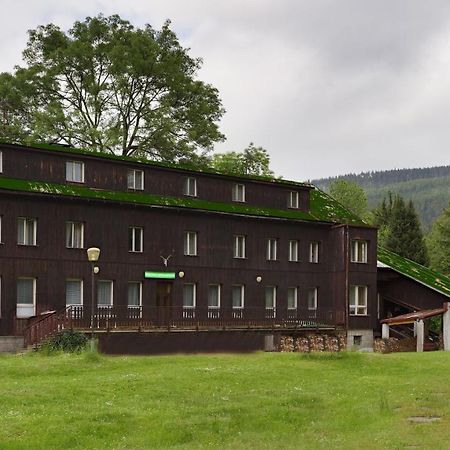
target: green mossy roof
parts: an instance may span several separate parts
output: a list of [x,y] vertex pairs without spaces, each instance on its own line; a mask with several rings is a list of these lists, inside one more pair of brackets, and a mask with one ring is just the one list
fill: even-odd
[[382,263],[396,271],[435,290],[445,295],[450,297],[450,279],[440,273],[419,264],[415,262],[383,248],[379,247],[378,250],[378,260]]
[[48,195],[57,195],[80,198],[138,204],[142,205],[183,208],[244,215],[269,217],[305,221],[315,221],[337,223],[347,223],[352,225],[363,226],[367,225],[337,202],[322,191],[315,189],[310,191],[310,212],[290,209],[279,209],[251,206],[246,204],[214,202],[191,198],[180,198],[154,195],[138,192],[128,192],[110,191],[69,184],[57,184],[45,182],[5,178],[0,177],[0,189],[19,192],[25,192]]

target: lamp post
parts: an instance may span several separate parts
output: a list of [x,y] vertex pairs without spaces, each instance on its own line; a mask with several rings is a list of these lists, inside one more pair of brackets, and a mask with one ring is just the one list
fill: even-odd
[[92,247],[87,249],[87,255],[88,259],[91,264],[91,325],[91,350],[94,350],[95,346],[94,333],[94,325],[95,303],[95,276],[99,271],[99,267],[95,265],[98,261],[100,254],[100,249],[96,247]]

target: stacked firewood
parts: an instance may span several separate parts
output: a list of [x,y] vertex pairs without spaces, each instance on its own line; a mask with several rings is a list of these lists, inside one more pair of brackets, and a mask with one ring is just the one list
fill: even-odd
[[339,349],[341,350],[345,350],[347,347],[347,337],[345,333],[339,333],[337,336],[339,344]]
[[407,346],[396,338],[391,338],[385,339],[375,339],[373,348],[374,352],[383,353],[389,353],[402,351],[406,351],[405,349]]
[[294,350],[294,340],[293,338],[289,336],[285,336],[280,339],[280,351],[283,352],[293,352]]
[[325,350],[324,347],[324,340],[323,336],[319,335],[314,335],[310,337],[311,347],[311,352],[322,352]]
[[339,338],[335,336],[326,336],[326,351],[333,352],[338,352],[340,351],[340,347]]
[[296,339],[295,344],[295,351],[303,353],[308,353],[311,351],[310,346],[310,340],[308,336],[304,337],[300,337]]
[[301,353],[320,352],[338,352],[346,349],[345,340],[345,335],[339,335],[335,336],[311,334],[310,335],[299,337],[295,339],[289,336],[285,336],[280,339],[280,352],[297,352]]

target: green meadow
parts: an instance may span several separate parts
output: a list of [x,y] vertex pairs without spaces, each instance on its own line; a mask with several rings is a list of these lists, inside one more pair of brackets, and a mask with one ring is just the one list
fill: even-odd
[[184,355],[149,357],[114,357],[91,354],[44,356],[36,353],[0,356],[0,449],[144,449],[148,448],[291,449],[450,449],[450,354],[439,352],[418,354],[410,353],[383,355],[346,352],[339,354],[258,353],[242,355]]

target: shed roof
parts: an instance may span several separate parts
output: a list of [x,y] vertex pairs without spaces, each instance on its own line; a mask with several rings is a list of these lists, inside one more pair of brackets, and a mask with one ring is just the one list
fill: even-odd
[[290,209],[279,209],[260,207],[237,203],[228,203],[207,201],[195,198],[162,196],[138,192],[111,191],[69,184],[61,184],[0,177],[0,189],[8,191],[21,192],[52,196],[70,197],[118,202],[160,207],[170,207],[253,216],[259,216],[294,220],[336,223],[343,223],[360,226],[368,226],[358,217],[346,209],[339,203],[322,191],[315,188],[310,191],[310,211],[305,211]]
[[383,268],[387,267],[426,286],[450,298],[450,278],[440,273],[401,256],[386,249],[379,246],[378,251],[378,267]]

